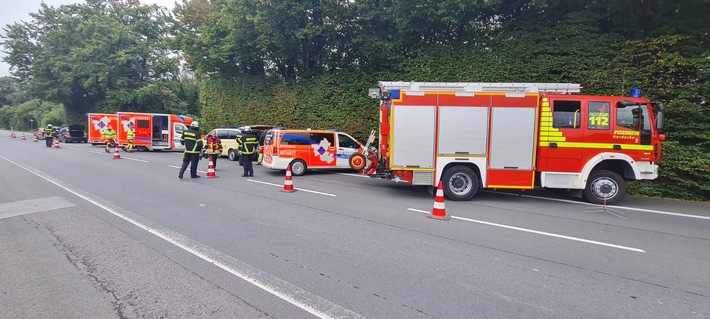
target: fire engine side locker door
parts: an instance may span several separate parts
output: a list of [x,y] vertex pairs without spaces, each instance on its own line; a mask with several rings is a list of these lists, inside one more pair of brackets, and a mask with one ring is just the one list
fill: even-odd
[[436,129],[436,106],[437,94],[421,96],[407,96],[403,93],[402,101],[392,101],[392,124],[391,131],[397,134],[392,134],[391,149],[391,170],[411,170],[416,172],[412,184],[417,185],[431,185],[434,173],[434,160]]
[[531,94],[524,97],[510,97],[503,95],[493,95],[491,110],[489,153],[487,188],[501,188],[532,189],[534,185],[534,164],[537,128],[537,94]]

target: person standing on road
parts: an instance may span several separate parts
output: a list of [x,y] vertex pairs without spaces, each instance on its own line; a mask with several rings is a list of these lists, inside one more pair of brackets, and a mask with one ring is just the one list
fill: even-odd
[[108,125],[104,131],[102,132],[102,136],[105,141],[106,145],[105,148],[105,152],[108,153],[110,152],[110,147],[116,144],[115,143],[116,132],[113,130],[111,125]]
[[55,132],[53,128],[52,129],[52,124],[48,124],[46,128],[44,130],[44,136],[46,143],[46,147],[52,147],[52,142],[55,136]]
[[197,178],[201,177],[197,173],[197,168],[200,157],[200,151],[202,148],[202,140],[200,134],[198,121],[193,121],[190,125],[189,129],[183,133],[180,139],[180,143],[184,146],[184,153],[182,165],[178,177],[182,179],[189,163],[190,166],[190,174],[191,178]]
[[130,153],[133,152],[135,135],[134,126],[132,122],[128,124],[127,137],[128,144],[124,150]]
[[207,143],[206,147],[205,152],[210,158],[213,164],[213,167],[216,171],[217,165],[217,160],[222,152],[222,148],[221,139],[217,135],[217,131],[213,131],[207,138]]
[[238,147],[240,158],[239,157],[240,164],[243,168],[244,173],[241,177],[253,177],[253,168],[252,163],[254,155],[258,146],[258,139],[249,126],[245,126],[237,136]]

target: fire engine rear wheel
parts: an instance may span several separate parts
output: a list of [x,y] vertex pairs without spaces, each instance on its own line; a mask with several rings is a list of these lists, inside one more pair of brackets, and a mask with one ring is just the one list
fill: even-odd
[[611,205],[619,203],[625,196],[626,192],[626,186],[625,182],[621,176],[614,172],[606,170],[599,170],[590,174],[585,188],[582,193],[585,200],[591,203],[598,204],[602,204],[606,203]]
[[455,166],[445,171],[442,178],[444,194],[446,198],[457,201],[462,201],[469,200],[475,196],[479,188],[479,179],[476,173],[471,168],[464,166]]
[[363,154],[359,153],[353,153],[350,158],[349,160],[349,164],[352,169],[357,170],[362,170],[365,166],[366,162],[366,158]]
[[301,176],[305,174],[307,167],[306,163],[302,160],[298,159],[293,161],[290,163],[292,175],[297,176]]
[[231,148],[228,152],[228,156],[229,160],[234,161],[236,161],[238,159],[238,155],[236,150],[232,149]]

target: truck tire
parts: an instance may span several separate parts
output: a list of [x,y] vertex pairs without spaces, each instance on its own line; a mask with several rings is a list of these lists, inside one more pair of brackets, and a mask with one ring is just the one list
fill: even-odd
[[228,152],[228,156],[229,160],[234,161],[238,160],[238,154],[236,150],[232,149],[231,148]]
[[294,160],[290,163],[292,175],[296,176],[300,176],[304,175],[307,169],[307,165],[306,164],[303,160],[297,159],[295,160]]
[[471,168],[459,165],[450,168],[445,171],[442,177],[443,188],[445,197],[451,200],[460,201],[469,200],[475,196],[480,186],[479,177]]
[[359,153],[353,153],[350,158],[349,160],[349,164],[352,169],[359,171],[363,169],[365,167],[366,163],[366,158],[363,154]]
[[619,203],[626,196],[626,184],[623,178],[618,174],[614,172],[606,170],[599,170],[591,173],[587,180],[587,184],[585,188],[582,192],[583,198],[587,201],[594,204],[609,204],[611,205]]

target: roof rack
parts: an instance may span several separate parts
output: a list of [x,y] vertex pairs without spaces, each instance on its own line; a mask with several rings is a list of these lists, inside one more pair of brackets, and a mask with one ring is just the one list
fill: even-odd
[[551,93],[564,94],[577,93],[581,92],[581,85],[572,83],[507,83],[477,82],[403,82],[405,81],[394,82],[380,81],[379,85],[382,89],[387,91],[396,90],[404,90],[409,94],[417,92],[429,92],[433,91],[438,92],[471,93],[482,92],[541,93]]

